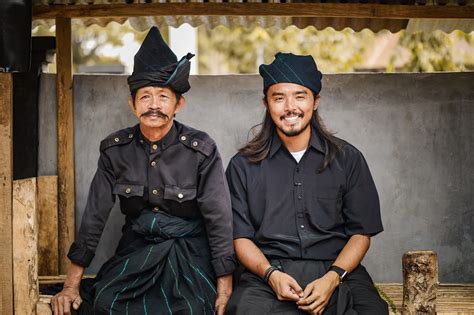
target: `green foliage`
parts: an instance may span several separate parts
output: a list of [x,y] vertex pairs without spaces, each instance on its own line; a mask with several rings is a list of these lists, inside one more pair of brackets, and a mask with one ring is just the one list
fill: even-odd
[[328,28],[323,31],[317,31],[313,26],[302,30],[292,26],[280,31],[271,31],[258,27],[253,29],[237,28],[230,29],[220,26],[211,30],[201,27],[198,30],[199,69],[202,74],[237,73],[256,73],[259,64],[271,62],[278,51],[300,54],[311,55],[318,61],[318,65],[323,72],[342,72],[353,71],[360,62],[367,44],[373,41],[375,34],[369,31],[355,32],[349,29],[338,31]]

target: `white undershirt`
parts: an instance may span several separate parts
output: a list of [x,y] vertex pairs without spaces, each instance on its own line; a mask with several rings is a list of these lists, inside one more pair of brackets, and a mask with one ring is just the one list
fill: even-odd
[[306,149],[303,149],[305,150],[294,152],[290,152],[294,158],[297,162],[298,164],[299,162],[303,156],[306,151]]

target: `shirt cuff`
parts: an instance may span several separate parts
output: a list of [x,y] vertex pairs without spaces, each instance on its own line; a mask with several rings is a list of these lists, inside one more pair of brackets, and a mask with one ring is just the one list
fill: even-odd
[[74,263],[83,267],[88,267],[94,257],[95,253],[87,248],[85,245],[78,244],[75,242],[73,242],[69,250],[67,257]]
[[236,268],[237,264],[236,258],[234,253],[232,255],[220,257],[216,258],[211,261],[216,277],[217,277],[233,273],[233,272]]

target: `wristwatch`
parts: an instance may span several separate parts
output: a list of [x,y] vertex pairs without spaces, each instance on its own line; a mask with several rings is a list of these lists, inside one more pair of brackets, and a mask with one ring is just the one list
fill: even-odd
[[339,267],[334,265],[331,265],[329,269],[328,268],[328,272],[331,271],[333,271],[337,273],[339,277],[340,282],[342,282],[348,273],[347,271],[342,268]]

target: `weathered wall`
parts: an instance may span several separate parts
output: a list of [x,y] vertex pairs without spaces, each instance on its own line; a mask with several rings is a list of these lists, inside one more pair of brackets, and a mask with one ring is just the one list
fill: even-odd
[[[385,231],[373,239],[371,248],[364,263],[377,282],[401,282],[401,257],[406,250],[431,249],[439,253],[440,282],[474,282],[474,218],[473,214],[474,170],[474,73],[442,73],[436,74],[338,74],[325,76],[322,90],[321,111],[327,125],[341,137],[352,143],[364,153],[372,172],[380,195]],[[246,140],[249,128],[261,120],[263,113],[261,102],[261,80],[259,76],[247,75],[229,76],[194,76],[191,80],[192,89],[186,96],[188,106],[177,116],[178,120],[208,132],[216,140],[226,165],[229,159]],[[127,106],[127,89],[125,76],[74,76],[77,221],[79,225],[87,195],[88,187],[96,167],[100,140],[115,130],[134,124],[135,120]],[[43,75],[40,102],[40,121],[39,176],[56,174],[54,75]],[[95,271],[112,252],[118,237],[111,230],[118,230],[123,221],[117,206],[113,210],[99,249],[90,271]]]

